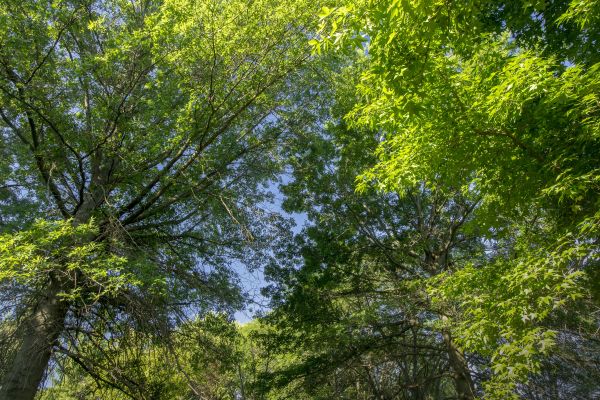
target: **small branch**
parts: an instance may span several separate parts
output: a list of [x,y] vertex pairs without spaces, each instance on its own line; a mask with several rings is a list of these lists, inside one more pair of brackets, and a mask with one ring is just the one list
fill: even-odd
[[536,152],[527,144],[513,134],[501,128],[499,129],[490,129],[484,130],[474,129],[475,133],[482,136],[495,136],[506,137],[510,139],[515,145],[523,150],[527,153],[532,156],[541,163],[544,163],[544,158],[540,154]]

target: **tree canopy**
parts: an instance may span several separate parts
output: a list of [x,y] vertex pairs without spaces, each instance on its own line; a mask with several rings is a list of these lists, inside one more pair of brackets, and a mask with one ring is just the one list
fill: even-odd
[[[498,1],[394,0],[281,1],[277,0],[5,0],[0,11],[0,346],[0,399],[415,399],[583,399],[599,397],[600,203],[600,2],[593,0]],[[270,307],[243,326],[231,319],[249,300],[238,270],[260,271]],[[293,231],[290,213],[300,213],[304,225]]]
[[[1,393],[4,398],[32,398],[53,353],[63,352],[93,372],[99,357],[112,357],[104,347],[165,335],[185,316],[213,309],[231,310],[242,304],[231,267],[238,259],[260,264],[267,243],[282,227],[277,218],[255,207],[266,198],[261,183],[272,177],[279,161],[273,149],[286,134],[292,99],[289,89],[309,52],[306,36],[316,5],[265,1],[114,1],[7,1],[0,12],[2,152],[1,162],[2,273],[3,315],[15,340],[7,340]],[[143,333],[130,339],[132,329]],[[131,395],[138,389],[121,387]]]

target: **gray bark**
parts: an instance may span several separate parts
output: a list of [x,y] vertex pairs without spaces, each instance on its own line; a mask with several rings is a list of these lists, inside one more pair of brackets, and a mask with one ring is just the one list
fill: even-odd
[[20,340],[19,347],[13,359],[7,376],[3,377],[0,389],[0,400],[33,400],[43,377],[52,353],[52,349],[64,327],[64,323],[68,308],[67,304],[60,299],[58,295],[61,291],[59,283],[52,280],[45,292],[32,311],[24,320],[17,331],[16,336]]
[[447,349],[449,361],[455,383],[455,387],[459,400],[471,400],[475,398],[474,384],[473,383],[468,366],[467,360],[461,350],[455,344],[449,332],[445,331],[442,333],[443,339]]

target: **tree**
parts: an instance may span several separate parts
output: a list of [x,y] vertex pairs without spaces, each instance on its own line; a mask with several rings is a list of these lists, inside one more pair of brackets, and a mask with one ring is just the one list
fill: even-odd
[[[91,375],[86,369],[86,364],[64,355],[59,356],[59,362],[64,363],[60,376],[55,376],[51,386],[40,391],[40,398],[51,400],[66,400],[88,398],[126,399],[131,398],[107,379],[113,374],[126,374],[128,378],[134,377],[139,386],[136,398],[163,399],[199,399],[220,400],[281,399],[291,397],[283,390],[265,395],[259,378],[266,373],[279,368],[289,362],[289,357],[269,352],[265,342],[274,337],[272,328],[255,321],[241,325],[232,321],[224,313],[208,313],[202,318],[197,318],[183,323],[174,331],[170,342],[157,341],[143,348],[131,347],[127,351],[136,352],[135,356],[122,357],[123,350],[114,352],[114,358],[104,365],[100,376]],[[161,368],[156,369],[156,359],[161,360]]]
[[[113,356],[106,349],[121,340],[133,348],[157,337],[166,338],[182,317],[215,308],[229,310],[242,302],[228,266],[235,259],[260,263],[260,249],[277,230],[277,221],[255,207],[265,196],[260,183],[271,177],[278,162],[273,150],[285,132],[291,97],[286,95],[302,62],[307,59],[306,36],[316,4],[307,2],[166,0],[162,1],[88,0],[56,1],[8,1],[0,9],[0,134],[0,211],[3,344],[11,351],[2,359],[0,399],[32,399],[48,367],[59,353],[79,361]],[[112,382],[130,397],[139,396],[135,382]],[[132,329],[145,334],[129,336]]]
[[[355,104],[354,85],[360,58],[356,65],[344,68],[339,73],[323,72],[321,80],[333,80],[334,93],[319,93],[332,106],[324,129],[306,132],[301,141],[290,148],[291,180],[282,186],[286,210],[306,213],[309,224],[296,238],[296,243],[280,255],[281,265],[271,273],[275,281],[273,296],[275,309],[265,320],[277,327],[275,331],[280,350],[300,354],[295,362],[286,368],[272,372],[270,381],[272,388],[300,381],[312,398],[365,398],[410,399],[450,397],[472,398],[475,391],[472,375],[464,355],[457,347],[450,332],[437,324],[447,310],[433,306],[425,290],[427,279],[459,265],[466,256],[473,257],[483,249],[475,232],[464,230],[478,201],[461,196],[459,191],[448,188],[433,191],[423,187],[404,192],[381,193],[371,189],[363,193],[355,192],[356,175],[377,161],[374,152],[378,143],[378,133],[365,129],[350,129],[340,118]],[[336,61],[324,60],[327,66],[337,66]]]
[[516,395],[517,383],[526,384],[532,372],[540,371],[540,359],[549,353],[556,340],[559,310],[580,311],[569,329],[587,332],[579,341],[590,335],[588,314],[597,308],[597,288],[593,282],[597,274],[599,177],[598,82],[598,2],[557,1],[524,3],[496,1],[453,2],[437,1],[366,1],[347,2],[344,7],[323,9],[322,39],[313,41],[316,49],[358,50],[367,54],[368,64],[357,87],[362,99],[346,117],[351,126],[367,127],[381,132],[384,139],[377,150],[378,164],[363,173],[358,188],[375,185],[384,191],[403,192],[423,185],[432,190],[447,186],[459,188],[463,196],[482,198],[473,213],[486,244],[486,257],[473,259],[431,280],[429,292],[442,308],[453,309],[449,326],[462,347],[492,359],[492,378],[486,385],[487,395],[505,399]]
[[[114,374],[125,374],[139,385],[135,398],[166,399],[202,398],[209,399],[234,399],[239,389],[236,366],[242,358],[239,344],[241,337],[236,326],[223,314],[209,313],[201,319],[191,320],[179,326],[169,343],[158,341],[144,348],[131,347],[124,350],[113,351],[113,358],[103,365],[99,375],[95,376],[86,371],[88,367],[84,360],[71,358],[64,355],[59,360],[65,364],[60,375],[53,383],[51,387],[41,391],[41,398],[48,398],[53,400],[101,397],[115,399],[126,399],[131,398],[127,393],[112,385],[109,377]],[[156,359],[163,360],[161,368],[156,370]],[[125,351],[135,354],[121,355]],[[131,331],[130,336],[140,334]]]

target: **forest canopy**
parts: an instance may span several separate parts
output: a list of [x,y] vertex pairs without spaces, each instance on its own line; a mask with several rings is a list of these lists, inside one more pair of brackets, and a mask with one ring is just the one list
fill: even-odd
[[[404,0],[3,0],[0,9],[0,347],[0,399],[388,399],[590,399],[600,397],[600,2],[593,0],[494,1]],[[234,313],[256,302],[242,278],[247,273],[260,275],[267,305],[244,325],[234,321]]]

